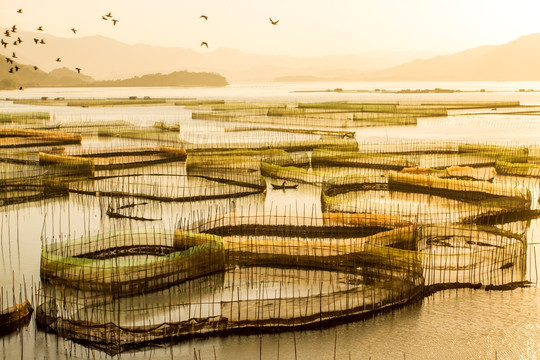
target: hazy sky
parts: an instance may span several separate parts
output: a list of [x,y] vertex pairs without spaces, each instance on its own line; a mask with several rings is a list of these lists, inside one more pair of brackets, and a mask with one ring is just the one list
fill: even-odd
[[[302,56],[361,53],[377,50],[386,51],[410,51],[434,54],[446,54],[481,45],[505,43],[523,35],[540,32],[540,0],[291,0],[156,0],[152,1],[132,0],[28,0],[4,1],[0,2],[0,26],[7,27],[16,24],[22,30],[34,30],[41,24],[47,34],[68,37],[100,34],[130,44],[141,43],[189,48],[202,52],[222,47],[235,48],[246,52],[266,54],[288,54]],[[109,12],[120,22],[115,26],[100,17]],[[268,17],[281,20],[277,26],[270,25]],[[207,41],[211,49],[200,48],[201,41]],[[206,22],[198,17],[203,13],[210,19]],[[76,36],[69,30],[73,27],[79,30]],[[15,12],[20,8],[24,9],[22,15]]]

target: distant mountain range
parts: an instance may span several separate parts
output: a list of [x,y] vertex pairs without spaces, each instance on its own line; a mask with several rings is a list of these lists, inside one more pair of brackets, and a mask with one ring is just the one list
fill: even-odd
[[420,59],[390,68],[365,74],[362,80],[370,80],[383,81],[387,80],[396,81],[536,81],[540,80],[540,34],[530,34],[519,38],[503,45],[491,46],[483,46],[463,51],[455,54],[427,59]]
[[[10,45],[5,49],[0,47],[0,54],[10,57],[14,50],[20,63],[39,66],[43,70],[51,71],[61,64],[70,69],[82,68],[82,75],[65,69],[61,72],[53,71],[48,74],[40,70],[36,71],[28,81],[40,82],[47,75],[53,76],[47,81],[76,85],[77,81],[91,82],[95,79],[111,86],[130,86],[116,80],[134,79],[126,83],[141,83],[144,74],[155,74],[152,81],[163,81],[156,73],[166,73],[170,75],[169,83],[177,81],[179,73],[198,72],[219,73],[232,82],[247,81],[255,82],[282,81],[486,81],[505,81],[540,80],[540,34],[531,34],[502,45],[478,47],[449,55],[413,60],[412,53],[379,52],[371,55],[340,55],[306,58],[283,55],[266,55],[248,54],[238,50],[222,48],[204,53],[176,47],[151,46],[142,44],[130,45],[100,36],[73,38],[61,38],[33,32],[18,31],[18,35],[25,41],[17,46]],[[45,37],[46,45],[36,44],[31,39]],[[5,66],[0,65],[0,82],[6,79],[4,70]],[[62,63],[54,62],[60,56]]]
[[[199,72],[215,72],[223,75],[230,81],[273,81],[276,77],[296,75],[347,78],[350,74],[386,68],[414,59],[424,54],[417,52],[381,51],[355,55],[332,55],[320,57],[298,57],[287,55],[263,55],[246,53],[239,50],[224,48],[213,50],[210,42],[210,50],[202,52],[176,47],[153,46],[142,44],[129,45],[103,36],[92,36],[68,38],[57,37],[40,32],[29,32],[18,29],[17,34],[24,42],[16,46],[10,45],[5,49],[0,46],[0,54],[10,56],[12,51],[16,51],[20,63],[35,65],[46,71],[50,71],[60,66],[66,66],[71,69],[81,68],[82,72],[98,80],[115,80],[155,73],[168,73],[180,70]],[[39,39],[44,38],[45,44],[35,44],[33,38]],[[59,56],[63,60],[60,64],[55,61]]]
[[[417,59],[397,66],[375,71],[358,72],[349,74],[349,80],[364,81],[536,81],[540,80],[540,34],[531,34],[519,38],[506,44],[493,46],[482,46],[449,55],[423,59]],[[291,76],[275,79],[279,81],[302,81],[302,77]],[[314,76],[306,77],[303,81],[324,81],[324,78]],[[329,80],[346,80],[339,76]]]

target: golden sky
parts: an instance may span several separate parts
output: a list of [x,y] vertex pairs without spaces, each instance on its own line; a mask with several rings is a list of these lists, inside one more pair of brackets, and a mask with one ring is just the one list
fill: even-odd
[[[476,46],[502,44],[526,34],[540,32],[540,0],[309,0],[153,0],[20,0],[16,1],[0,1],[0,26],[10,27],[16,23],[21,30],[34,30],[41,25],[47,34],[65,37],[101,35],[131,44],[140,43],[188,48],[201,52],[214,50],[222,47],[239,49],[245,52],[265,54],[288,54],[300,56],[316,56],[332,54],[360,54],[372,51],[404,51],[431,54],[447,54]],[[100,17],[110,12],[119,21],[116,26]],[[275,27],[269,22],[269,17],[281,21]],[[209,43],[209,49],[199,47],[202,41]],[[208,22],[199,18],[201,14],[208,15]],[[74,35],[70,28],[75,28],[79,31]],[[16,13],[19,8],[23,10],[22,14]]]

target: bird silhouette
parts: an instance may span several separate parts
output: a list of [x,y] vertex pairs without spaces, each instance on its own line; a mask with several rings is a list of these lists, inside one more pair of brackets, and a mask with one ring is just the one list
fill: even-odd
[[43,27],[41,26],[40,26],[36,29],[39,31],[43,31]]
[[19,36],[16,41],[18,42],[18,44],[22,43],[23,42],[21,38]]
[[102,16],[103,21],[104,20],[108,20],[109,19],[105,16]]
[[14,51],[12,54],[13,59],[14,58],[18,58],[17,57],[15,53]]
[[8,30],[7,29],[4,33],[4,34],[6,37],[10,37],[11,35],[10,36],[10,31]]
[[34,40],[35,44],[38,44],[39,43],[39,39],[35,38],[33,38],[33,42]]
[[278,24],[280,20],[277,20],[275,21],[271,18],[269,18],[270,21],[272,25],[276,25]]
[[78,31],[74,28],[72,28],[71,30],[75,35],[77,32]]
[[206,46],[208,49],[208,45],[207,42],[203,42],[205,41],[201,42],[201,45],[199,46]]
[[57,58],[56,61],[57,62],[61,62],[61,58]]
[[0,44],[6,48],[7,46],[9,44],[2,39],[0,39]]
[[10,73],[14,73],[13,68],[11,67],[8,72]]
[[17,12],[18,13],[23,13],[23,10],[22,9],[18,9]]
[[40,43],[41,44],[46,44],[43,38],[42,40],[41,38]]
[[33,66],[34,70],[37,71],[38,69],[38,67],[37,66]]
[[21,86],[20,85],[19,90],[23,91],[21,90],[23,90],[25,89]]
[[113,25],[113,26],[117,24],[116,23],[120,20],[114,19],[112,19]]
[[6,57],[6,62],[9,63],[13,64],[13,60],[8,57]]
[[11,29],[11,32],[17,32],[17,25],[13,25]]
[[201,15],[200,18],[202,18],[206,20],[208,20],[208,16],[204,15]]
[[14,67],[15,71],[18,71],[20,69],[16,64]]
[[106,15],[104,16],[111,18],[112,16],[111,12],[110,12]]
[[80,74],[81,70],[81,69],[77,67],[75,68],[78,73]]

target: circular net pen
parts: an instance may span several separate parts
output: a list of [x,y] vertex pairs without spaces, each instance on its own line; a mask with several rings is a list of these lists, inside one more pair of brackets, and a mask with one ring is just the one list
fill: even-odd
[[181,249],[174,247],[174,232],[164,230],[150,229],[133,231],[118,231],[83,237],[78,239],[58,241],[47,241],[42,248],[40,270],[41,279],[47,283],[60,285],[80,290],[98,292],[120,297],[151,291],[170,286],[194,278],[225,269],[222,239],[210,237],[207,242]]
[[531,195],[529,191],[503,184],[496,184],[486,181],[477,181],[453,179],[427,175],[391,172],[388,176],[376,177],[351,176],[331,179],[323,184],[321,196],[322,206],[325,211],[384,214],[391,214],[404,217],[422,224],[443,223],[464,223],[477,222],[481,223],[499,219],[510,216],[527,216],[531,210]]
[[[132,348],[160,342],[165,343],[203,334],[272,331],[317,327],[356,319],[384,309],[405,304],[423,293],[424,281],[419,253],[415,251],[417,232],[415,225],[396,217],[353,214],[326,214],[321,218],[259,214],[255,216],[240,216],[233,213],[202,220],[172,232],[127,232],[46,244],[42,254],[41,276],[46,286],[40,292],[41,299],[37,311],[39,323],[47,330],[113,354]],[[393,249],[391,255],[369,244]]]
[[32,202],[54,197],[64,196],[68,196],[68,190],[65,185],[46,176],[45,172],[40,167],[32,165],[21,166],[8,163],[0,162],[0,206]]
[[255,173],[236,171],[214,171],[210,170],[193,174],[150,173],[124,174],[95,177],[89,180],[74,181],[69,183],[69,192],[118,197],[128,197],[148,199],[168,202],[173,201],[180,202],[239,197],[266,192],[266,183],[263,177]]
[[455,287],[478,287],[485,285],[487,289],[510,289],[526,284],[527,241],[525,236],[491,226],[477,225],[463,225],[458,224],[445,226],[427,225],[419,227],[418,250],[421,254],[426,284],[432,291]]

